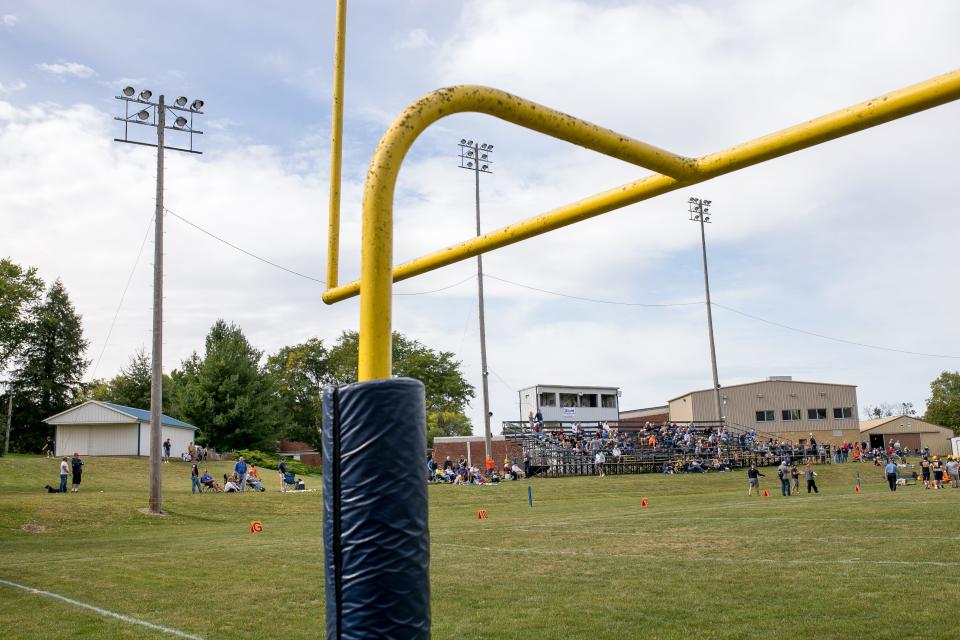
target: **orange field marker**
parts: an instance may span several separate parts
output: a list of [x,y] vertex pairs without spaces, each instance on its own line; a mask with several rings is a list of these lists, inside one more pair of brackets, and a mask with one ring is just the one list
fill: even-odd
[[477,518],[481,520],[489,518],[486,510],[478,510],[477,514]]
[[256,520],[255,521],[251,521],[250,526],[250,533],[255,534],[263,531],[262,521]]
[[763,493],[763,497],[769,497],[769,493],[768,490],[764,490]]
[[642,508],[646,508],[649,506],[649,502],[644,496],[641,501],[641,506]]
[[860,485],[855,485],[855,493],[859,493],[861,492],[861,488]]

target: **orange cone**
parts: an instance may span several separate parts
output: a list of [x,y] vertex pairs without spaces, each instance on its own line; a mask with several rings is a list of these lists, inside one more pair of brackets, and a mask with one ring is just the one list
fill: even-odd
[[769,493],[768,490],[764,490],[763,493],[763,497],[769,497]]
[[644,496],[641,501],[641,507],[645,509],[646,508],[648,507],[649,503],[649,502]]
[[861,488],[860,485],[855,485],[855,493],[859,493],[861,492]]

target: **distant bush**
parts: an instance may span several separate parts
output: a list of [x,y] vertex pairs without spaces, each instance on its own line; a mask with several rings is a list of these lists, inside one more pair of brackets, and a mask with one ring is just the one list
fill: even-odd
[[[258,467],[269,469],[278,470],[280,458],[278,455],[254,450],[237,450],[236,456],[243,456],[248,463]],[[321,473],[322,469],[319,467],[314,467],[292,459],[288,457],[286,460],[286,465],[287,471],[300,475]]]

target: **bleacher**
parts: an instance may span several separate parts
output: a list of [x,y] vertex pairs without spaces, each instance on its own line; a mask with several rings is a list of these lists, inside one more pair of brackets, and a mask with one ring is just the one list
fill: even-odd
[[[654,472],[688,473],[696,459],[707,472],[715,470],[715,463],[728,470],[746,467],[753,463],[759,466],[777,465],[784,457],[803,465],[807,462],[831,463],[831,454],[829,446],[813,450],[772,434],[752,431],[741,425],[728,422],[658,423],[639,423],[634,421],[610,422],[607,426],[618,433],[617,440],[623,442],[619,458],[612,457],[613,439],[609,437],[603,447],[606,459],[605,473],[614,475]],[[579,431],[579,443],[587,442],[603,428],[600,422],[547,422],[541,427],[520,421],[503,423],[504,436],[519,443],[534,474],[549,476],[590,475],[597,473],[593,451],[569,444],[577,439],[575,430]],[[676,436],[690,432],[689,442],[673,437],[661,437],[662,432]],[[646,442],[651,432],[656,434],[656,444],[652,447]],[[711,446],[705,444],[712,434],[717,443]],[[564,447],[558,434],[568,443]]]

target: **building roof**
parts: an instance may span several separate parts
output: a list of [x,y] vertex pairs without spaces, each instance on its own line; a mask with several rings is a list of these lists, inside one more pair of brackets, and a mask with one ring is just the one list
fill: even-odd
[[[129,422],[137,422],[150,423],[150,411],[102,401],[87,401],[48,418],[43,421],[49,424],[82,424],[82,422],[75,422],[61,419],[69,414],[79,412],[92,405],[99,406],[133,419]],[[197,427],[162,413],[161,425],[187,429],[198,430]],[[98,421],[87,423],[95,425]]]
[[[757,381],[721,386],[720,389],[721,393],[726,389],[759,384],[807,384],[829,386],[856,387],[856,385],[826,382],[819,382],[792,380],[767,379]],[[670,399],[668,403],[681,398],[691,395],[695,393],[712,392],[712,388],[690,391]]]
[[618,390],[621,388],[614,386],[582,385],[564,385],[546,384],[540,383],[521,389],[521,391],[527,389],[543,387],[573,389],[590,389],[613,390]]
[[864,420],[860,422],[860,429],[861,433],[886,425],[890,423],[899,421],[903,422],[916,423],[918,427],[922,426],[931,427],[923,432],[934,432],[942,430],[950,432],[952,435],[953,430],[948,427],[936,424],[911,416],[889,416],[877,419]]

